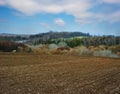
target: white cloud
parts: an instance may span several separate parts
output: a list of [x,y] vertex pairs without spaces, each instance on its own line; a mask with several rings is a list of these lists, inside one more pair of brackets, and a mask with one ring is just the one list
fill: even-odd
[[119,11],[117,12],[116,12],[110,15],[108,15],[105,17],[109,19],[107,20],[112,23],[116,22],[120,22],[120,11]]
[[120,0],[101,0],[102,2],[114,4],[120,4]]
[[37,13],[52,13],[57,14],[55,13],[60,13],[64,12],[68,14],[75,15],[77,13],[85,12],[88,8],[89,10],[90,5],[88,1],[87,3],[87,0],[62,0],[56,1],[58,0],[0,0],[0,2],[3,2],[5,6],[8,6],[15,9],[16,10],[27,15],[33,15]]
[[65,24],[64,20],[63,20],[59,18],[58,18],[54,20],[54,23],[57,25],[61,26],[65,26]]
[[5,3],[5,1],[4,0],[0,0],[0,5],[4,5]]
[[[76,22],[78,22],[82,24],[100,21],[116,22],[120,21],[119,19],[120,15],[119,17],[119,11],[114,11],[116,12],[110,14],[100,13],[96,13],[89,10],[92,8],[94,8],[94,6],[96,3],[96,1],[100,3],[97,3],[98,4],[102,4],[99,2],[109,3],[116,4],[120,4],[120,0],[101,0],[101,1],[99,0],[0,0],[0,5],[2,5],[10,7],[25,15],[31,16],[39,13],[49,13],[54,14],[65,13],[71,15],[75,17]],[[62,26],[63,25],[65,25],[64,21],[59,19],[57,19],[56,24],[58,24]]]

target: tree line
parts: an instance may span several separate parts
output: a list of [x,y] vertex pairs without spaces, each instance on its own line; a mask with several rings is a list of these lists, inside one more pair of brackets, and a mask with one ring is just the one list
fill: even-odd
[[74,47],[82,45],[85,46],[89,47],[90,46],[94,46],[95,47],[101,45],[105,45],[109,46],[116,45],[120,44],[120,37],[110,36],[101,36],[97,37],[99,36],[95,36],[93,37],[89,37],[79,38],[75,38],[77,37],[70,39],[64,39],[66,38],[60,39],[52,39],[44,40],[40,39],[34,42],[34,45],[45,44],[49,44],[53,43],[57,44],[62,41],[63,42],[68,43],[66,44],[70,47]]
[[12,41],[19,41],[24,40],[28,40],[28,38],[27,37],[17,36],[0,36],[0,40],[3,41],[1,40]]

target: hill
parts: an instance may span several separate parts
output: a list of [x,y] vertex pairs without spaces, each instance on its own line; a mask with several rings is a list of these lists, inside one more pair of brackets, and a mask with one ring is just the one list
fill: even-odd
[[33,35],[30,36],[31,39],[36,38],[40,38],[44,40],[53,39],[66,38],[76,37],[81,36],[90,36],[90,34],[89,33],[75,32],[57,32],[49,31],[51,32],[44,33]]
[[0,34],[0,40],[15,41],[13,42],[23,43],[27,44],[32,45],[37,41],[46,41],[50,39],[54,39],[67,38],[79,37],[90,36],[89,33],[75,32],[57,32],[49,31],[51,32],[36,34],[32,35],[28,35],[22,34],[24,35],[19,34],[15,34],[3,33]]

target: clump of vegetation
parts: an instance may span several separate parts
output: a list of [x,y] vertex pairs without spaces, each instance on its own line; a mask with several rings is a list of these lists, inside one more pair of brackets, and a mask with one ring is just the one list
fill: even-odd
[[0,51],[5,52],[15,52],[13,53],[18,52],[31,52],[31,48],[30,47],[26,45],[21,43],[17,43],[9,41],[0,41]]
[[93,51],[86,48],[87,47],[82,46],[80,47],[78,47],[76,51],[77,54],[83,56],[93,56]]
[[28,45],[23,44],[21,43],[17,43],[18,49],[17,47],[17,52],[28,52],[28,53],[32,52],[32,48]]
[[78,46],[82,45],[83,41],[82,43],[82,39],[78,38],[75,38],[71,39],[67,41],[66,42],[68,46],[73,48]]
[[41,48],[39,46],[31,46],[32,52],[36,54],[50,54],[49,50],[47,50],[49,49],[44,46]]
[[100,45],[98,46],[100,50],[105,50],[109,47],[106,45]]
[[52,50],[50,50],[50,54],[62,54],[62,51],[54,49]]
[[0,51],[7,52],[12,52],[13,50],[17,50],[18,49],[18,45],[16,43],[8,41],[0,41]]
[[43,48],[45,46],[43,44],[40,44],[35,46],[37,48],[38,47],[39,48]]
[[112,51],[108,50],[103,50],[99,51],[95,51],[94,53],[94,56],[98,56],[107,57],[111,57],[118,58],[118,55],[112,53]]
[[67,47],[67,43],[65,42],[59,42],[58,45],[60,47]]
[[115,45],[117,46],[112,46],[108,47],[108,50],[110,50],[114,53],[120,52],[120,45]]
[[28,40],[28,37],[18,36],[0,36],[0,41],[19,41]]
[[50,44],[48,47],[49,50],[57,49],[58,47],[58,45],[54,44]]
[[42,53],[42,50],[39,48],[34,48],[32,49],[33,53]]
[[116,54],[115,54],[110,50],[106,50],[106,46],[102,46],[94,47],[90,46],[92,47],[88,48],[84,46],[80,46],[80,47],[73,48],[71,51],[72,54],[83,56],[94,56],[107,57],[119,58],[120,57]]
[[17,52],[24,52],[24,49],[22,47],[18,47]]

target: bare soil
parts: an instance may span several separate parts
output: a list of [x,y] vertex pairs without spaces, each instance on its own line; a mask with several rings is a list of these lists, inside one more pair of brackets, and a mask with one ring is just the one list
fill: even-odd
[[54,55],[34,54],[28,54],[6,53],[0,53],[0,94],[120,94],[120,59],[109,58],[91,57],[85,57],[66,55]]

